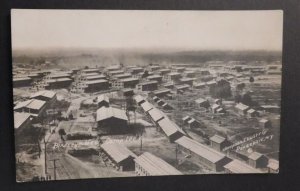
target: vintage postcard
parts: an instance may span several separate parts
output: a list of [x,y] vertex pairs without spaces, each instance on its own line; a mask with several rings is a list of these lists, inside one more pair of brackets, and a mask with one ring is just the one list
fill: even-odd
[[11,13],[13,90],[16,173],[16,182],[118,177],[182,175],[197,174],[218,174],[279,173],[280,114],[281,94],[283,12],[279,10],[257,11],[178,11],[140,10],[43,10],[13,9]]

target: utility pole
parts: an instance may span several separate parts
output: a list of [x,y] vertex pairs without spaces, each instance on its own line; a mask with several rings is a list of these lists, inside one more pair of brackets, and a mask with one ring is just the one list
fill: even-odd
[[178,162],[178,145],[176,144],[175,150],[176,162],[177,167],[179,165]]
[[45,170],[45,175],[47,175],[47,143],[45,139],[45,136],[44,138],[44,156]]
[[142,151],[142,139],[143,133],[141,133],[141,136],[140,139],[141,137],[140,141],[141,139],[140,144],[140,151]]
[[60,160],[58,159],[53,159],[49,161],[53,161],[53,168],[49,168],[52,169],[53,169],[54,176],[54,180],[56,180],[56,170],[58,167],[56,165],[56,161]]

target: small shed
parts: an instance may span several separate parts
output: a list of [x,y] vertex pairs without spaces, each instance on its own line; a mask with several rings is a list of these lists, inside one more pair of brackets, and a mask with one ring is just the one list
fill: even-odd
[[272,126],[271,122],[269,120],[265,119],[261,119],[259,122],[259,126],[262,128],[271,128]]
[[210,144],[212,148],[218,151],[222,151],[227,145],[228,143],[226,138],[216,134],[217,135],[215,135],[211,137],[210,137],[209,141],[210,139]]
[[99,95],[97,98],[97,102],[98,108],[105,107],[109,107],[109,97],[105,95]]
[[258,112],[257,111],[253,109],[249,109],[247,112],[248,117],[251,117],[249,118],[254,117],[258,116]]
[[137,105],[138,104],[140,106],[142,106],[140,105],[146,101],[144,97],[140,95],[136,95],[134,98],[134,99]]
[[209,101],[202,98],[199,98],[195,100],[195,103],[201,107],[203,107],[207,109],[209,108],[210,104],[211,103],[207,102]]
[[269,159],[268,165],[267,166],[270,174],[271,173],[279,173],[279,161],[274,159]]
[[249,165],[255,168],[263,168],[267,167],[269,159],[264,155],[260,153],[256,152],[251,153],[248,157],[248,161]]
[[241,115],[246,115],[247,114],[247,110],[251,109],[250,108],[250,107],[244,104],[240,103],[239,103],[235,105],[235,109],[238,114]]
[[115,166],[118,170],[123,171],[133,171],[135,167],[134,159],[137,157],[135,154],[126,147],[123,145],[117,143],[111,142],[106,142],[101,145],[101,149],[106,155],[109,159]]

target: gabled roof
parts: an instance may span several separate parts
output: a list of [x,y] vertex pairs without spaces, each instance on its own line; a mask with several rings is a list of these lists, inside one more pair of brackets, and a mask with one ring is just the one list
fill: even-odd
[[199,104],[206,102],[208,101],[202,98],[199,98],[194,101]]
[[159,78],[162,78],[162,76],[158,75],[153,75],[151,76],[146,77],[149,79]]
[[158,90],[152,92],[156,95],[162,93],[168,93],[171,91],[168,89],[162,89]]
[[135,159],[134,159],[136,163],[140,165],[150,176],[165,175],[178,175],[182,174],[182,173],[172,166],[160,158],[159,158],[152,154],[147,152],[144,153]]
[[150,110],[149,113],[150,117],[156,122],[165,117],[164,113],[159,110],[160,109],[154,108]]
[[98,79],[100,80],[94,80],[84,82],[87,84],[97,84],[102,83],[106,83],[109,81],[102,79]]
[[25,113],[21,112],[23,113],[18,112],[14,112],[14,128],[17,129],[26,121],[32,116],[28,113]]
[[194,118],[192,118],[186,122],[189,124],[193,124],[191,123],[197,122]]
[[161,128],[167,136],[169,136],[177,132],[179,132],[183,134],[184,136],[185,134],[185,132],[176,124],[169,119],[170,118],[165,117],[165,118],[159,121],[158,123]]
[[140,95],[136,95],[134,98],[137,103],[139,103],[146,100],[145,99],[144,97]]
[[182,84],[184,85],[176,85],[175,87],[176,89],[180,89],[189,88],[191,86],[187,84]]
[[40,96],[47,97],[45,98],[50,98],[50,99],[54,97],[56,94],[56,92],[47,90],[42,90],[44,91],[39,91],[31,95],[30,98],[34,98]]
[[126,147],[123,145],[117,143],[111,142],[106,142],[101,145],[101,147],[115,162],[119,163],[126,159],[130,157],[134,158],[138,157],[135,154]]
[[279,161],[274,159],[269,159],[269,161],[267,167],[273,170],[279,170]]
[[250,107],[244,104],[240,103],[239,103],[235,105],[235,109],[236,108],[243,111],[248,110]]
[[252,109],[250,109],[246,112],[251,114],[256,112],[256,110]]
[[215,163],[226,158],[226,157],[223,153],[216,151],[213,149],[203,144],[199,143],[196,141],[185,136],[182,136],[182,137],[176,140],[175,142],[181,146],[202,157],[213,163]]
[[139,81],[139,79],[137,78],[123,78],[125,79],[120,79],[121,82],[126,82],[135,81]]
[[262,123],[266,123],[270,120],[264,119],[262,119],[258,122]]
[[99,79],[105,79],[106,77],[106,76],[102,74],[97,74],[99,75],[89,75],[84,77],[88,80]]
[[34,109],[35,110],[39,110],[47,103],[44,101],[35,99],[31,99],[26,101],[20,102],[14,107],[14,110],[22,108]]
[[257,152],[255,152],[251,153],[248,157],[248,158],[253,160],[257,160],[265,155],[262,154]]
[[97,121],[101,121],[109,118],[114,118],[112,117],[124,120],[126,120],[127,122],[128,118],[125,111],[117,108],[110,107],[106,108],[108,107],[102,107],[97,110]]
[[144,112],[147,112],[153,108],[155,107],[147,101],[146,101],[142,103],[141,106],[143,108]]
[[223,137],[218,135],[213,135],[215,136],[210,137],[210,140],[217,143],[222,143],[226,141],[226,138]]
[[182,118],[183,121],[184,119],[184,121],[189,119],[189,121],[191,117],[190,116],[186,116]]
[[263,172],[248,165],[247,164],[235,159],[234,160],[225,165],[224,168],[229,170],[233,173],[239,173],[243,174],[250,173],[263,173]]
[[109,97],[103,94],[101,96],[100,94],[97,98],[97,101],[98,103],[103,101],[109,103]]
[[221,106],[217,104],[213,104],[211,107],[213,109],[218,109],[220,106],[221,108]]

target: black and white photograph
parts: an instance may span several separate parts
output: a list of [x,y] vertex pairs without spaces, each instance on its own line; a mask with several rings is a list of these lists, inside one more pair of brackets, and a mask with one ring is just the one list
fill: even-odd
[[62,10],[46,9],[11,9],[12,72],[14,127],[14,149],[17,182],[29,182],[100,178],[149,176],[159,176],[221,174],[279,174],[281,102],[283,27],[283,10],[215,11],[185,10]]

